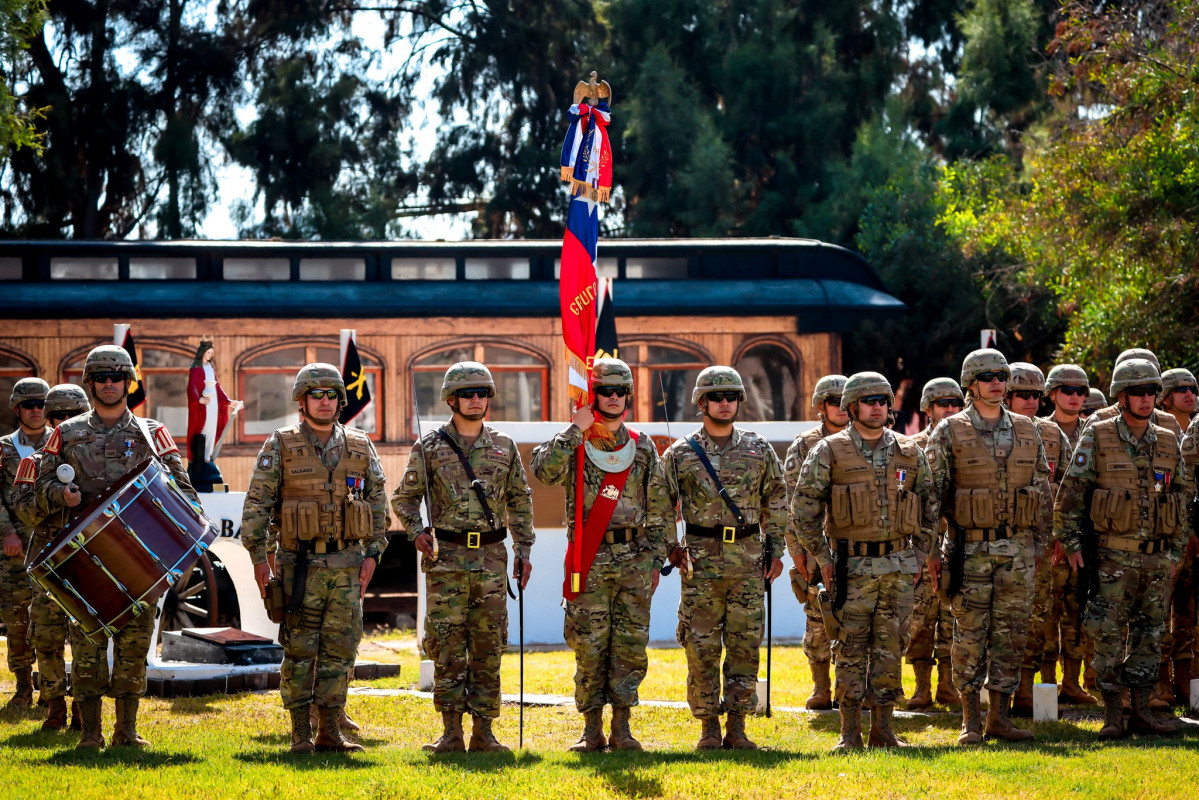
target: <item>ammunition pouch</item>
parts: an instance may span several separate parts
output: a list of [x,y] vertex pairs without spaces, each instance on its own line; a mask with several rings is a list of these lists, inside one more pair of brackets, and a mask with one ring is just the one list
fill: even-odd
[[1113,488],[1111,489],[1095,489],[1089,505],[1089,518],[1095,531],[1099,533],[1127,533],[1134,530],[1134,517],[1138,504],[1135,496],[1129,488]]
[[834,601],[827,590],[823,590],[819,592],[818,597],[822,621],[827,635],[830,640],[841,640],[840,626]]
[[790,579],[792,587],[797,599],[801,604],[806,602],[810,586],[809,582],[804,570],[797,567],[792,567],[789,572]]
[[268,580],[264,602],[268,618],[272,623],[281,624],[285,618],[287,605],[281,578],[277,575]]
[[1165,537],[1172,537],[1179,532],[1184,515],[1182,508],[1182,496],[1175,493],[1168,493],[1157,497],[1155,505],[1155,535]]
[[369,539],[373,531],[373,515],[369,504],[362,500],[346,498],[344,509],[344,529],[343,538],[348,541],[353,541]]

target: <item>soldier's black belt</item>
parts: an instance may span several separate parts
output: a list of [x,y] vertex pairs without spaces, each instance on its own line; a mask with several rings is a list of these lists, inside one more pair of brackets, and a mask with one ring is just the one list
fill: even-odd
[[725,543],[734,543],[739,540],[749,537],[756,537],[761,529],[759,523],[731,526],[704,526],[687,523],[686,528],[686,535],[720,540]]
[[988,542],[1004,540],[1011,538],[1011,528],[1007,525],[1002,525],[996,528],[982,529],[966,529],[965,534],[965,541],[971,543]]
[[467,547],[469,549],[477,549],[482,546],[502,542],[507,536],[506,526],[493,531],[478,531],[460,532],[441,529],[436,529],[436,539]]
[[[339,552],[347,546],[343,542],[333,539],[308,540],[309,549],[308,550],[309,554],[331,554]],[[299,552],[299,542],[296,547],[283,547],[283,549],[292,552]]]
[[604,541],[609,544],[620,544],[633,542],[637,537],[640,531],[636,528],[622,528],[620,529],[614,529],[606,531],[604,535]]
[[1107,534],[1099,536],[1099,543],[1100,547],[1118,551],[1151,555],[1157,554],[1167,551],[1170,545],[1170,540],[1166,538],[1158,538],[1145,540]]
[[848,555],[854,557],[872,557],[885,556],[907,548],[907,538],[898,538],[893,540],[876,541],[836,540],[839,546],[841,541],[846,542]]

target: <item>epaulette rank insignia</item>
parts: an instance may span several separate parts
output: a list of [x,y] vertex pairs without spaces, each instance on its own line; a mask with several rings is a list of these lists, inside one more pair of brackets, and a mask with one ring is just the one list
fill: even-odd
[[19,464],[13,484],[31,484],[35,483],[37,475],[37,465],[35,460],[31,457],[24,457]]

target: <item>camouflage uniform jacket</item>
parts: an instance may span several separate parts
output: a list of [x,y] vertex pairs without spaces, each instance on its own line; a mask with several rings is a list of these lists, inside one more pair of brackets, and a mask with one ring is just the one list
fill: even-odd
[[[266,440],[258,455],[247,493],[242,517],[241,540],[256,565],[267,561],[268,550],[277,545],[278,534],[271,530],[272,521],[276,519],[280,508],[283,482],[279,431],[274,431]],[[390,523],[383,470],[372,442],[368,440],[369,464],[362,496],[371,508],[373,535],[368,539],[346,541],[343,549],[336,553],[309,554],[308,564],[319,567],[340,568],[360,566],[365,557],[374,558],[378,564],[387,545],[387,531]],[[336,421],[327,443],[323,445],[305,420],[297,426],[326,468],[334,469],[346,451],[346,436],[344,427]],[[275,551],[277,565],[294,564],[298,554],[280,548]]]
[[[1153,412],[1152,424],[1167,428],[1176,434],[1181,441],[1183,432],[1176,418],[1168,412],[1155,408]],[[1121,416],[1121,412],[1118,403],[1100,409],[1092,414],[1085,422],[1086,427],[1092,425],[1096,422]]]
[[[1113,427],[1121,445],[1136,467],[1139,487],[1136,491],[1136,508],[1139,512],[1137,530],[1118,534],[1122,537],[1151,540],[1159,535],[1152,529],[1154,521],[1149,509],[1151,498],[1158,493],[1154,486],[1154,467],[1163,464],[1173,468],[1169,480],[1160,482],[1164,494],[1179,494],[1181,503],[1185,490],[1193,479],[1188,473],[1181,451],[1174,446],[1173,452],[1157,453],[1159,440],[1178,442],[1169,431],[1153,424],[1148,425],[1139,442],[1121,416],[1101,421],[1106,426]],[[1088,425],[1074,453],[1065,478],[1059,491],[1055,509],[1054,538],[1061,542],[1065,551],[1071,553],[1081,550],[1083,517],[1092,513],[1087,500],[1099,479],[1099,462],[1107,460],[1098,452],[1097,425]],[[1180,560],[1189,533],[1184,509],[1177,534],[1172,536],[1169,558],[1175,564]]]
[[1068,445],[1068,449],[1063,452],[1067,455],[1061,460],[1068,462],[1068,456],[1072,454],[1080,439],[1085,426],[1086,420],[1079,418],[1072,434],[1057,420],[1055,415],[1052,411],[1051,413],[1039,419],[1053,422],[1061,431]]
[[106,428],[98,414],[93,410],[64,421],[54,431],[40,452],[35,492],[39,511],[49,515],[65,508],[63,498],[65,487],[57,478],[56,471],[61,464],[69,464],[77,474],[74,481],[82,495],[80,506],[85,505],[125,478],[136,465],[154,455],[168,468],[177,485],[189,497],[198,503],[198,497],[189,480],[178,449],[165,426],[153,419],[144,419],[154,446],[153,454],[132,413],[128,411],[110,428]]
[[[825,516],[832,493],[833,450],[825,439],[815,445],[803,465],[792,497],[790,514],[803,546],[816,557],[821,567],[833,563],[833,553],[824,531]],[[903,550],[884,556],[851,556],[846,565],[850,574],[883,574],[897,572],[915,574],[926,560],[939,524],[939,505],[934,488],[932,472],[923,451],[916,447],[917,471],[912,485],[920,500],[919,532],[911,537],[912,555]],[[900,437],[886,428],[873,449],[867,448],[858,430],[851,424],[844,432],[857,447],[860,454],[879,475],[891,463]],[[883,476],[888,481],[895,479],[892,473]]]
[[[1052,530],[1053,520],[1053,511],[1057,492],[1065,475],[1074,449],[1064,431],[1052,420],[1033,416],[1033,422],[1041,436],[1047,459],[1050,474],[1049,479],[1051,491],[1044,504],[1045,530]],[[1057,456],[1050,461],[1049,456],[1050,450],[1056,450]],[[1056,442],[1057,446],[1055,449],[1051,443]]]
[[[427,474],[431,482],[429,493],[433,505],[431,516],[433,528],[459,533],[490,530],[491,526],[461,463],[451,447],[434,432],[429,432],[410,452],[404,477],[392,494],[392,508],[412,542],[424,530],[419,508],[425,495]],[[510,437],[485,424],[473,444],[465,443],[450,420],[441,427],[462,450],[481,484],[497,526],[507,526],[515,555],[527,559],[534,540],[531,492],[517,446]],[[423,571],[505,571],[507,553],[503,542],[472,549],[449,542],[440,542],[438,560],[422,559]]]
[[[939,507],[946,510],[953,501],[954,485],[954,440],[949,423],[951,416],[938,424],[930,436],[925,452],[932,471]],[[1015,446],[1016,440],[1012,413],[1003,407],[999,421],[993,425],[984,420],[971,403],[964,410],[953,416],[965,415],[977,432],[984,446],[995,460],[1006,460]],[[1038,524],[1031,529],[1032,541],[1021,542],[1019,536],[988,542],[967,542],[965,555],[969,557],[981,553],[999,556],[1020,556],[1022,546],[1028,546],[1030,555],[1038,555],[1043,552],[1052,530],[1044,514],[1040,515]],[[1043,446],[1038,432],[1036,446],[1037,453],[1032,484],[1039,487],[1045,496],[1050,496],[1049,469]],[[942,541],[943,556],[950,557],[955,537],[948,534]],[[1009,486],[998,486],[1001,491],[1008,492]]]
[[[702,427],[692,436],[708,458],[730,497],[744,516],[744,524],[760,523],[759,542],[763,537],[767,548],[764,552],[771,559],[781,558],[784,551],[784,533],[786,526],[787,488],[778,458],[771,444],[759,434],[734,428],[730,441],[721,449]],[[665,451],[662,467],[666,477],[671,509],[680,498],[685,523],[711,527],[742,524],[736,520],[691,446],[684,440],[677,440]],[[735,558],[736,548],[725,548],[722,559]]]
[[907,438],[915,444],[922,450],[926,449],[930,437],[934,426],[930,422],[928,426]]
[[1199,536],[1199,473],[1199,418],[1199,414],[1191,420],[1182,442],[1181,451],[1186,470],[1184,486],[1185,517],[1191,536]]
[[[35,452],[41,449],[48,440],[53,429],[47,426],[37,440],[28,439],[20,428],[8,435],[0,439],[0,468],[3,482],[0,491],[0,540],[15,532],[22,539],[22,547],[28,552],[33,532],[33,526],[29,524],[29,513],[22,513],[27,503],[22,503],[20,495],[29,495],[16,483],[18,470],[23,457],[16,447],[30,448]],[[25,473],[30,471],[30,465],[25,468]]]
[[[632,467],[609,524],[608,529],[645,528],[643,549],[650,553],[655,571],[662,567],[668,555],[668,541],[674,538],[674,518],[660,459],[650,436],[641,433]],[[546,485],[563,485],[566,490],[568,535],[573,541],[576,449],[584,443],[584,432],[573,424],[533,450],[531,465],[534,475]],[[584,457],[584,510],[590,510],[606,474]],[[620,447],[629,441],[628,429],[622,424],[615,435],[615,446]],[[601,546],[594,565],[607,564],[612,559],[611,550]]]

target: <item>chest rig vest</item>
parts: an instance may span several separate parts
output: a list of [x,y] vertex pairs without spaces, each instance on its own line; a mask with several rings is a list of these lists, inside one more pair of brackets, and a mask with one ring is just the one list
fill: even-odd
[[364,539],[370,536],[372,521],[370,506],[351,485],[364,486],[370,463],[369,441],[364,433],[352,428],[343,428],[346,442],[345,451],[336,466],[330,470],[324,465],[312,444],[297,425],[279,431],[281,474],[280,540],[284,549],[294,549],[299,541],[335,541]]
[[1041,436],[1042,443],[1050,471],[1050,485],[1052,494],[1055,498],[1059,486],[1057,475],[1062,468],[1062,458],[1069,458],[1070,453],[1063,453],[1061,444],[1062,438],[1061,429],[1052,421],[1040,418],[1035,418],[1034,423]]
[[943,512],[953,526],[964,529],[968,534],[988,533],[997,529],[1020,530],[1036,525],[1043,500],[1040,488],[1033,485],[1038,454],[1036,430],[1031,420],[1022,416],[1009,414],[1014,439],[1011,451],[1005,455],[989,448],[964,411],[947,418],[952,441],[953,465],[953,500]]
[[1171,430],[1155,426],[1157,440],[1148,456],[1132,456],[1118,431],[1117,420],[1113,418],[1094,424],[1096,482],[1089,510],[1096,532],[1142,540],[1176,535],[1179,531],[1182,510],[1181,495],[1171,489],[1180,462],[1178,439]]
[[883,541],[913,535],[919,531],[920,503],[919,496],[910,490],[916,482],[918,464],[917,447],[908,441],[897,438],[890,457],[884,466],[877,468],[865,458],[847,432],[841,432],[826,439],[832,455],[830,508],[825,531],[830,540]]

